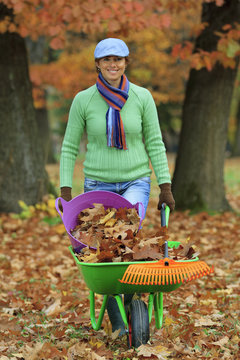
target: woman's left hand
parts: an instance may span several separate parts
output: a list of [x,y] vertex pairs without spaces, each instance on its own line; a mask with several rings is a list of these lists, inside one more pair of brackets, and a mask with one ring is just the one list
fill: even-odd
[[173,195],[171,189],[171,184],[169,183],[166,183],[159,185],[161,192],[159,196],[158,210],[161,210],[162,204],[165,203],[169,206],[171,212],[174,210],[175,206],[175,201],[173,197]]

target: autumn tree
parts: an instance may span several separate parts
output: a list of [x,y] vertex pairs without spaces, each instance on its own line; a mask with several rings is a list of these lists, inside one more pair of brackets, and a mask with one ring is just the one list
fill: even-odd
[[[0,86],[2,95],[0,114],[2,129],[6,129],[5,121],[9,125],[8,132],[12,136],[0,144],[1,164],[8,164],[8,181],[6,181],[6,168],[2,167],[1,173],[0,204],[1,211],[14,211],[18,209],[17,201],[21,198],[30,204],[38,201],[47,190],[43,157],[41,153],[36,128],[36,120],[33,112],[25,113],[20,122],[20,113],[33,108],[30,83],[28,75],[27,56],[23,38],[30,35],[35,41],[41,34],[49,39],[52,49],[62,49],[70,35],[79,33],[91,36],[95,33],[97,41],[106,36],[127,37],[132,31],[139,32],[150,27],[161,30],[170,26],[172,16],[184,9],[196,8],[196,0],[181,2],[174,0],[124,0],[120,2],[116,0],[74,0],[70,2],[65,0],[35,0],[31,2],[24,0],[2,0],[0,24],[2,60],[1,73],[2,81]],[[225,106],[219,105],[212,115],[216,119],[225,119],[228,114],[228,106],[231,95],[231,85],[235,75],[236,63],[233,57],[224,55],[224,50],[218,48],[219,44],[224,48],[229,42],[228,34],[234,41],[234,30],[234,21],[238,21],[239,7],[237,0],[226,1],[218,0],[212,2],[204,3],[201,28],[202,32],[197,38],[196,47],[190,63],[196,70],[191,71],[187,89],[183,115],[183,126],[177,163],[173,182],[177,204],[191,207],[207,202],[210,208],[223,208],[219,203],[210,203],[211,195],[208,190],[213,185],[220,190],[222,200],[223,184],[223,154],[224,138],[226,131],[226,121],[214,120],[218,130],[212,133],[208,127],[211,123],[209,113],[222,99],[218,94],[218,90],[224,89],[226,96],[224,96]],[[216,173],[206,160],[203,139],[207,128],[207,134],[213,134],[206,153],[213,164],[213,168],[221,169]],[[193,50],[191,42],[187,39],[185,48],[175,48],[172,54],[178,52],[182,58]],[[159,93],[157,77],[152,77],[154,85],[152,92]],[[195,201],[189,201],[183,205],[182,201],[184,197],[192,200],[192,187]],[[194,180],[201,172],[201,180],[197,184]],[[20,131],[16,132],[15,123],[21,124]],[[22,154],[24,167],[18,157],[18,154]],[[193,122],[199,133],[197,137]],[[183,198],[178,198],[178,194],[184,194]],[[13,76],[16,72],[13,82],[9,81]],[[205,125],[203,118],[209,120]],[[10,52],[15,49],[14,57]],[[20,68],[20,64],[24,64],[25,68]],[[216,183],[216,174],[220,180]],[[26,133],[31,126],[31,133]],[[194,140],[189,142],[189,136]],[[188,160],[190,166],[185,166]],[[16,188],[16,178],[19,184]],[[184,186],[189,182],[191,186]],[[9,61],[6,60],[9,52]],[[182,186],[187,192],[182,191]],[[12,143],[17,144],[13,148]],[[192,122],[193,113],[195,116]]]
[[[202,12],[202,23],[206,24],[205,28],[197,38],[193,55],[198,59],[205,63],[203,68],[200,61],[200,70],[192,69],[188,80],[183,108],[182,125],[179,148],[173,180],[173,189],[177,207],[181,209],[195,209],[228,210],[229,206],[225,196],[224,181],[223,177],[225,154],[230,107],[239,59],[239,49],[233,36],[239,37],[239,30],[234,28],[240,17],[240,2],[236,0],[227,0],[218,6],[215,2],[203,3]],[[225,51],[217,51],[225,47],[227,51],[234,44],[236,48],[236,58]],[[229,36],[229,28],[233,31]],[[219,36],[223,38],[219,44]]]
[[[24,40],[19,34],[7,32],[0,35],[0,72],[1,76],[0,95],[0,123],[1,127],[0,166],[0,211],[18,211],[19,207],[18,200],[23,199],[28,203],[37,203],[48,190],[48,178],[44,167],[44,163],[34,110],[32,99],[32,90],[29,78],[27,54]],[[12,9],[8,9],[4,4],[0,3],[0,20],[7,16],[10,23],[13,21],[13,13]]]
[[[148,26],[149,22],[161,27],[161,18],[163,9],[159,9],[158,13],[152,11],[155,5],[159,6],[160,2],[151,0],[147,1],[137,1],[131,2],[124,0],[122,2],[106,0],[84,0],[80,2],[76,0],[70,2],[63,0],[43,2],[39,0],[30,2],[26,0],[1,0],[0,5],[0,25],[1,65],[0,70],[1,78],[0,93],[1,97],[0,116],[0,123],[4,136],[0,146],[1,177],[0,198],[0,211],[19,211],[18,200],[22,199],[28,204],[34,204],[40,200],[44,194],[48,192],[47,185],[48,181],[44,166],[44,158],[38,135],[35,115],[33,105],[28,69],[28,61],[26,49],[23,38],[29,35],[36,40],[40,35],[44,35],[51,39],[50,46],[55,49],[63,48],[68,33],[98,33],[104,35],[116,33],[123,34],[126,28],[131,31],[131,27],[139,30]],[[142,16],[146,10],[147,18]]]

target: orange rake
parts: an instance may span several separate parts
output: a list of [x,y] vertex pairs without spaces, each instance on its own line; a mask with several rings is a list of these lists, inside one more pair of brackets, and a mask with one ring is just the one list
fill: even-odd
[[211,268],[203,261],[199,261],[195,260],[191,261],[184,261],[180,262],[170,259],[166,258],[155,263],[133,264],[129,265],[123,276],[123,278],[119,281],[122,283],[140,285],[165,285],[172,284],[181,283],[196,279],[209,274],[213,272],[213,268]]
[[[168,241],[165,241],[165,250],[164,259],[154,263],[149,263],[133,264],[129,265],[123,276],[123,278],[119,281],[122,283],[140,285],[164,285],[180,283],[187,282],[201,277],[209,274],[213,272],[213,266],[211,269],[204,261],[200,261],[197,259],[182,261],[175,261],[171,259],[168,259]],[[161,226],[167,226],[170,211],[169,207],[164,204],[163,203],[161,211]]]

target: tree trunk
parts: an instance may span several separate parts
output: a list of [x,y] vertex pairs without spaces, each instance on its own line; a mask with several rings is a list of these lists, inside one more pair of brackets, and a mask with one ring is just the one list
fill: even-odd
[[232,156],[240,156],[240,99],[239,99],[237,112],[236,117],[236,128],[234,141],[233,148]]
[[[27,54],[24,40],[17,33],[5,33],[0,35],[0,75],[1,79],[0,86],[0,124],[1,128],[0,157],[0,212],[17,212],[21,210],[17,201],[22,200],[29,204],[35,204],[41,200],[43,195],[47,193],[48,179],[45,167],[41,145],[39,139],[36,119],[33,104],[30,80],[28,70]],[[1,16],[6,15],[12,16],[11,10],[0,4]]]
[[[204,68],[198,71],[194,69],[191,70],[187,86],[185,99],[183,107],[182,126],[180,137],[179,147],[173,179],[173,191],[176,202],[176,207],[180,209],[209,210],[222,211],[230,208],[225,196],[224,181],[224,163],[230,107],[235,80],[237,72],[237,63],[235,69],[225,68],[218,63],[210,72]],[[209,26],[200,34],[196,41],[196,49],[202,49],[206,51],[212,51],[216,49],[218,39],[215,34],[215,31],[220,30],[226,24],[232,24],[239,19],[240,13],[240,3],[236,0],[225,1],[223,7],[218,7],[213,3],[203,3],[202,22],[208,22]]]
[[[44,160],[45,164],[48,163],[56,163],[56,160],[54,156],[54,150],[51,131],[49,124],[48,112],[47,108],[43,104],[43,107],[35,108],[36,114],[36,118],[38,126],[39,134],[41,141],[43,149],[44,156]],[[46,41],[44,36],[40,36],[37,41],[34,41],[29,37],[25,39],[26,47],[27,45],[28,56],[31,64],[41,64],[46,63],[48,56],[48,52],[46,46]],[[45,90],[44,95],[45,103],[47,98],[47,94]]]

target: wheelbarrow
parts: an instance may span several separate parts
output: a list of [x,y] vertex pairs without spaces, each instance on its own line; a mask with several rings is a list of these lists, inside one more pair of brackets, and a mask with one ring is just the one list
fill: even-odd
[[[140,285],[124,284],[119,281],[123,276],[129,265],[143,262],[101,263],[85,263],[80,261],[73,250],[72,246],[69,246],[70,251],[86,284],[90,291],[90,313],[91,323],[94,330],[99,330],[102,323],[109,296],[113,296],[116,300],[124,323],[126,328],[126,332],[128,337],[128,345],[137,348],[142,344],[146,344],[149,339],[149,325],[152,319],[153,308],[154,310],[156,328],[161,329],[163,322],[163,293],[172,291],[180,287],[183,283],[159,285]],[[122,297],[118,294],[135,294],[148,293],[148,306],[142,299],[133,299],[128,309],[125,309]],[[103,295],[103,300],[98,319],[96,319],[95,312],[95,294],[99,294]],[[177,248],[181,242],[173,241],[169,241],[167,245],[171,248]],[[191,261],[197,261],[198,258],[189,260],[185,260],[186,262]]]
[[[76,241],[72,236],[69,236],[72,243],[69,249],[86,284],[90,291],[90,317],[92,326],[94,330],[99,330],[101,326],[106,308],[109,296],[113,296],[117,302],[121,316],[126,328],[126,332],[129,346],[137,348],[142,344],[146,344],[149,339],[149,325],[152,319],[153,309],[155,318],[155,325],[157,329],[161,329],[163,322],[163,293],[173,291],[181,286],[183,282],[172,283],[167,283],[159,285],[138,285],[123,283],[120,282],[129,265],[133,264],[144,263],[142,262],[88,263],[81,262],[77,255],[85,245]],[[127,204],[119,194],[116,199],[113,193],[105,194],[109,192],[98,192],[92,191],[75,198],[74,206],[71,208],[71,202],[67,203],[62,202],[63,207],[70,209],[69,213],[63,211],[63,218],[61,215],[58,206],[58,198],[56,201],[56,207],[65,224],[69,235],[71,226],[73,227],[76,222],[76,209],[78,214],[80,209],[80,211],[89,207],[89,203],[99,203],[100,198],[104,206],[114,203],[116,204],[107,206],[114,206],[118,208]],[[126,310],[120,294],[138,294],[140,293],[148,293],[148,305],[140,298],[133,299]],[[99,314],[98,319],[96,319],[95,310],[95,294],[103,295],[103,300]],[[177,248],[181,242],[175,241],[168,241],[168,248]],[[184,261],[187,262],[197,261],[198,258]],[[168,217],[165,217],[166,224],[161,224],[167,227]],[[106,196],[110,195],[111,199],[106,200]],[[84,204],[80,203],[82,199],[86,200]],[[136,205],[137,209],[139,209],[139,204]],[[91,199],[89,202],[89,195],[91,195]],[[97,199],[93,196],[97,194]],[[129,207],[134,207],[131,203]],[[139,226],[141,226],[141,218]]]

